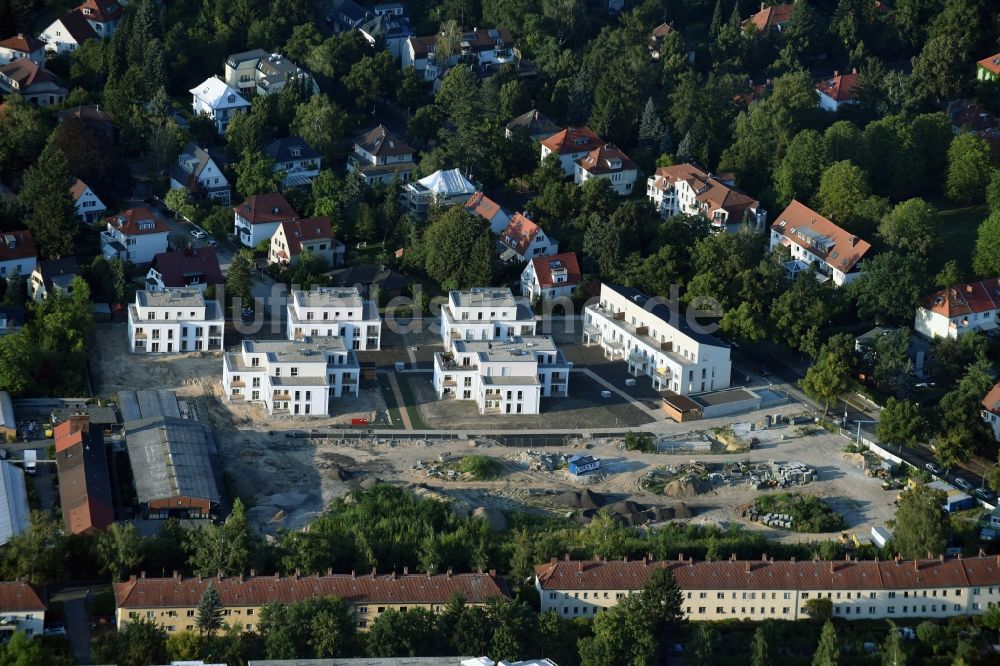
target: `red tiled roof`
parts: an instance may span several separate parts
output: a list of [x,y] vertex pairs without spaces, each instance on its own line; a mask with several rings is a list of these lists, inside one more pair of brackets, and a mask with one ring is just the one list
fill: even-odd
[[605,144],[594,149],[587,155],[575,162],[590,174],[603,174],[635,170],[636,166],[625,153],[612,144]]
[[215,249],[210,247],[204,247],[185,250],[160,253],[154,257],[151,267],[160,273],[165,287],[174,288],[189,286],[193,278],[198,277],[198,284],[221,284],[225,281],[222,274]]
[[729,214],[729,221],[741,221],[746,209],[756,209],[759,205],[758,201],[735,188],[728,185],[717,176],[688,163],[666,167],[658,167],[654,175],[654,187],[662,191],[680,181],[687,182],[694,192],[696,200],[704,205],[700,207],[704,216],[710,220],[712,212],[717,209],[723,209]]
[[500,205],[488,198],[481,192],[475,192],[463,206],[468,212],[478,215],[489,222],[501,209]]
[[302,251],[301,242],[324,239],[335,240],[329,217],[316,217],[318,218],[297,219],[289,221],[283,221],[280,226],[284,233],[289,252],[293,256],[298,254]]
[[[463,33],[459,41],[463,43],[468,43],[471,52],[479,52],[492,50],[496,48],[509,48],[515,44],[511,33],[507,28],[499,27],[494,29],[502,45],[497,46],[490,29],[480,29]],[[437,43],[437,35],[431,36],[412,36],[407,38],[416,58],[426,57],[430,53],[434,51]]]
[[[820,257],[830,266],[844,273],[849,273],[872,247],[868,242],[858,238],[796,200],[792,200],[788,207],[780,214],[771,226],[772,230],[782,235],[790,241]],[[821,238],[830,243],[825,250],[809,240]]]
[[537,234],[541,231],[540,227],[521,213],[516,213],[500,236],[504,244],[523,256],[526,251]]
[[794,9],[794,4],[782,4],[764,8],[751,16],[750,21],[758,30],[762,32],[780,25],[788,23],[791,19]]
[[89,428],[89,417],[72,417],[56,425],[53,430],[54,442],[56,452],[58,453],[73,445],[82,442],[84,432]]
[[[9,261],[27,258],[37,256],[37,250],[30,231],[28,230],[19,230],[17,231],[0,232],[0,261]],[[13,247],[11,247],[11,238],[13,241]]]
[[45,43],[30,35],[19,34],[0,41],[0,48],[5,48],[22,52],[26,54],[34,52],[44,48]]
[[318,597],[331,596],[340,598],[349,604],[366,603],[422,603],[445,604],[456,591],[469,603],[485,603],[491,599],[511,596],[507,586],[494,572],[458,574],[394,574],[366,575],[340,574],[317,576],[266,577],[262,576],[215,578],[134,578],[114,585],[116,604],[121,608],[196,607],[210,581],[214,581],[223,606],[259,606],[269,603],[291,604]]
[[995,74],[1000,75],[1000,53],[980,60],[977,64],[981,67]]
[[278,222],[297,218],[298,214],[280,193],[270,193],[252,196],[234,208],[235,212],[248,221],[250,225],[263,223]]
[[[87,20],[103,23],[115,20],[120,18],[122,14],[122,8],[116,0],[85,0],[82,4],[77,7],[77,11],[81,12]],[[88,15],[84,13],[83,9],[88,9],[92,12]]]
[[652,36],[662,38],[675,31],[671,24],[665,22],[656,27],[652,31]]
[[589,152],[600,146],[604,143],[588,126],[577,128],[567,128],[543,140],[541,144],[556,154],[567,154]]
[[57,468],[60,483],[59,490],[63,518],[69,530],[74,534],[89,533],[102,529],[113,523],[114,517],[103,437],[97,428],[90,430],[89,417],[73,417],[57,425],[54,430]]
[[83,181],[77,178],[72,186],[71,185],[70,192],[72,197],[75,202],[84,194],[88,187]]
[[1000,584],[1000,556],[966,559],[949,559],[869,561],[698,561],[689,560],[667,561],[556,561],[536,566],[535,571],[543,590],[638,590],[644,586],[652,571],[658,568],[671,568],[681,590],[709,589],[786,590],[880,590],[933,588]]
[[578,284],[581,278],[581,273],[576,255],[572,252],[550,256],[532,258],[532,264],[536,279],[541,288],[546,288],[554,285],[552,272],[558,265],[566,269],[566,280],[558,285],[563,286],[572,286]]
[[855,89],[857,85],[859,76],[856,72],[841,74],[835,72],[833,77],[822,81],[815,86],[817,90],[838,102],[843,102],[855,100]]
[[1000,415],[1000,382],[997,382],[983,399],[981,403],[985,409],[995,414]]
[[0,67],[0,73],[14,81],[18,84],[20,92],[25,92],[29,87],[38,83],[53,83],[59,86],[60,80],[56,75],[25,57],[16,60]]
[[17,581],[0,582],[0,612],[7,613],[15,611],[45,611],[46,607],[37,591],[28,583]]
[[1000,278],[991,278],[975,282],[949,287],[934,293],[924,299],[923,307],[930,311],[948,318],[1000,309]]
[[133,236],[160,233],[166,233],[170,230],[163,221],[152,211],[146,207],[138,207],[128,209],[116,215],[106,218],[109,224],[128,236]]

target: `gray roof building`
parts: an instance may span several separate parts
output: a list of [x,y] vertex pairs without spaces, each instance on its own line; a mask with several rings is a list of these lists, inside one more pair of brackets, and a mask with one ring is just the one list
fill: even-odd
[[158,416],[126,422],[126,440],[138,501],[152,509],[168,509],[178,505],[188,509],[192,504],[217,505],[221,500],[213,469],[213,452],[203,425],[197,421],[170,416]]
[[5,544],[14,536],[28,528],[29,510],[26,490],[24,470],[6,461],[1,461],[0,466],[0,545]]

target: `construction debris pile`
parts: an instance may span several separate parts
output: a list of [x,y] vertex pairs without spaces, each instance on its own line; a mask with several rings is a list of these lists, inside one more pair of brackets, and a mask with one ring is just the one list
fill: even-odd
[[710,466],[700,462],[693,461],[689,462],[663,466],[650,470],[640,480],[640,487],[648,492],[656,494],[663,494],[673,497],[692,497],[712,490],[713,483],[721,483],[723,479],[718,473],[710,472]]
[[568,456],[564,453],[528,450],[512,454],[508,458],[513,461],[526,465],[529,471],[535,471],[552,472],[558,469],[565,469],[568,464]]
[[789,530],[793,530],[793,518],[790,514],[770,513],[759,513],[757,510],[756,502],[753,502],[742,511],[741,515],[748,518],[751,522],[758,522],[770,527]]
[[436,461],[428,462],[418,459],[411,469],[415,471],[423,471],[425,476],[432,478],[440,478],[450,480],[458,480],[462,473],[454,468],[449,468],[444,465],[450,461],[450,456],[446,451],[438,456]]
[[571,518],[582,524],[590,524],[599,509],[603,508],[613,517],[626,525],[637,526],[669,520],[690,518],[694,514],[682,501],[670,506],[645,506],[633,501],[626,500],[610,503],[607,497],[588,489],[581,491],[571,491],[555,496],[552,501],[558,509],[570,509],[565,513],[566,517]]
[[801,485],[805,485],[815,480],[816,470],[800,462],[795,461],[784,463],[778,463],[771,461],[751,464],[745,461],[733,464],[735,468],[726,465],[723,472],[726,479],[743,480],[752,485],[758,490],[766,490],[780,487],[784,488]]

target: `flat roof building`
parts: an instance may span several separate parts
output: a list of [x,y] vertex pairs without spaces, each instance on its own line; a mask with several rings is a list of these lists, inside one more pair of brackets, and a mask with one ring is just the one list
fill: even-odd
[[306,337],[333,337],[342,338],[345,348],[352,350],[376,350],[380,348],[381,318],[375,301],[363,298],[358,287],[322,287],[310,291],[293,290],[287,306],[287,318],[286,331],[288,340],[300,340]]
[[516,299],[508,287],[485,287],[450,291],[447,302],[441,309],[441,330],[442,340],[446,351],[450,350],[453,340],[501,340],[519,336],[536,334],[537,322],[526,299]]

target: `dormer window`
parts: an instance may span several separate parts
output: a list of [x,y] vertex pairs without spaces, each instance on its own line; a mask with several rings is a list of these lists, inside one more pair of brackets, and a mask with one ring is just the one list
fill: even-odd
[[88,16],[92,14],[92,10],[89,8],[83,8],[82,10],[83,14]]
[[301,155],[301,148],[296,146],[297,147],[291,147],[290,149],[290,153],[292,157],[300,157]]
[[235,103],[236,99],[235,95],[232,94],[227,97],[227,102],[231,104]]

